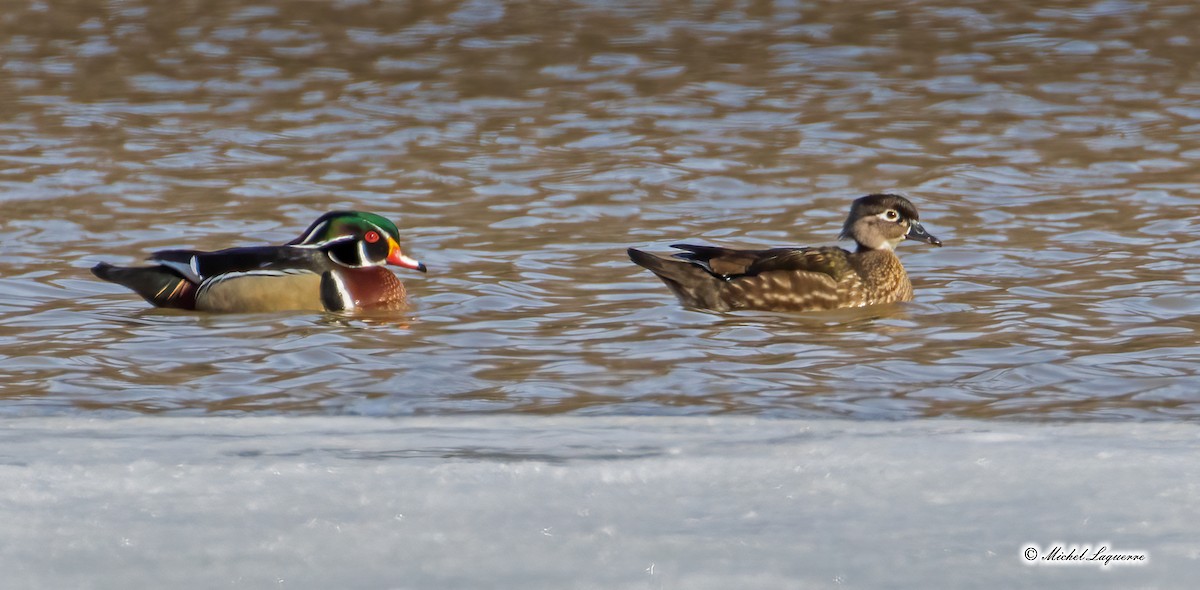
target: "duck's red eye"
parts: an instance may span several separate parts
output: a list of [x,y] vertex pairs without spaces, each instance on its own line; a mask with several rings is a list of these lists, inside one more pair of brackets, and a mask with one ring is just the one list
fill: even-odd
[[376,231],[372,230],[366,233],[364,237],[365,241],[372,244],[378,242],[380,238],[380,236]]

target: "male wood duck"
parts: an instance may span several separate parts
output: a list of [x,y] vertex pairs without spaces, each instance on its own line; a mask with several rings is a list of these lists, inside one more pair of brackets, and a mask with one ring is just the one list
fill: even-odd
[[400,280],[382,265],[388,264],[425,272],[425,265],[404,255],[400,247],[397,227],[388,219],[372,213],[353,211],[333,211],[320,216],[299,237],[284,245],[231,248],[212,252],[189,250],[167,250],[156,252],[148,258],[150,266],[120,267],[101,262],[91,269],[97,277],[128,287],[155,306],[180,309],[225,312],[265,312],[291,310],[346,311],[377,309],[396,310],[406,307],[406,292]]
[[854,200],[839,239],[852,238],[858,246],[853,253],[838,247],[794,248],[777,248],[761,250],[740,250],[709,246],[678,244],[671,246],[686,251],[667,258],[631,248],[627,252],[633,262],[654,272],[686,306],[717,311],[746,310],[791,311],[813,311],[862,306],[913,300],[912,285],[894,249],[904,239],[913,239],[941,247],[941,241],[927,232],[920,222],[917,210],[907,198],[893,194],[873,194]]

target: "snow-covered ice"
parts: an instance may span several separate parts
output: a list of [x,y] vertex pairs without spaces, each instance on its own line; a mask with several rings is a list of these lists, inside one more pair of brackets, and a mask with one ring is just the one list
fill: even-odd
[[[677,588],[684,589],[868,587],[1185,587],[1200,573],[1200,429],[1180,423],[1041,424],[957,421],[865,422],[653,417],[299,417],[90,419],[78,417],[32,417],[0,420],[0,560],[5,588]],[[1021,550],[1029,545],[1108,544],[1111,551],[1142,551],[1150,560],[1144,565],[1028,565]]]

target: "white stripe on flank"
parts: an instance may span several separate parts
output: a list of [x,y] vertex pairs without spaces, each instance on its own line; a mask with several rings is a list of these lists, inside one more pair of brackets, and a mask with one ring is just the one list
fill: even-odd
[[339,296],[341,298],[342,302],[343,311],[353,311],[356,307],[355,302],[339,273],[335,272],[331,272],[330,275],[332,278]]
[[292,269],[276,270],[270,269],[268,270],[256,270],[232,272],[226,273],[209,278],[200,283],[200,287],[196,295],[198,299],[216,284],[226,281],[249,276],[272,277],[279,277],[293,275],[316,274],[309,270],[303,269]]

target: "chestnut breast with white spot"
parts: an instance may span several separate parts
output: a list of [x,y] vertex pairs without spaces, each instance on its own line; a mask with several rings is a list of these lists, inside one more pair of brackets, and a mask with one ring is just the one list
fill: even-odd
[[394,273],[385,268],[375,266],[352,269],[339,269],[335,271],[341,287],[345,289],[353,303],[353,309],[372,310],[399,310],[407,307],[406,291],[402,283]]

